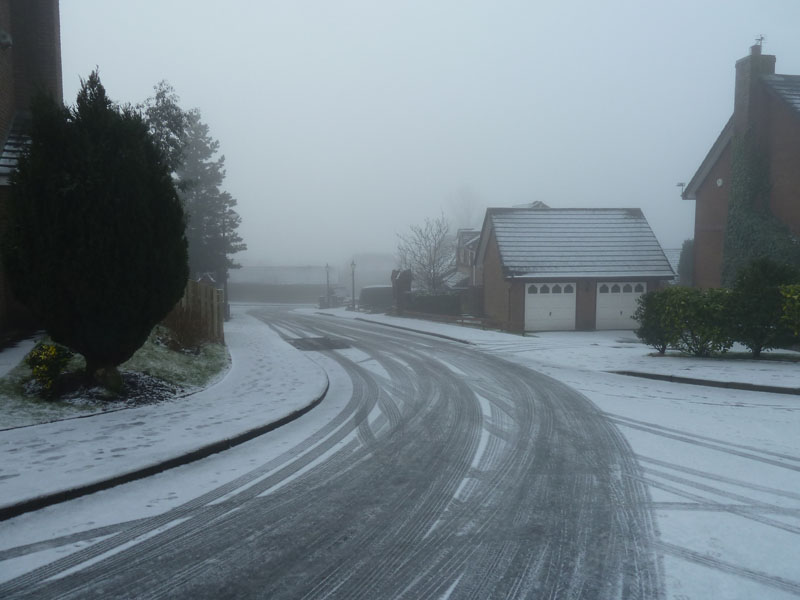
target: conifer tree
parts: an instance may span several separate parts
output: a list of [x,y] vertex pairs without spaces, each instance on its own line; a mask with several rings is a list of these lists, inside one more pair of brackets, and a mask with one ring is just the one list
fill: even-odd
[[96,71],[82,85],[74,108],[65,108],[50,97],[41,96],[33,102],[29,145],[13,175],[7,225],[3,238],[3,261],[15,294],[31,309],[54,340],[85,356],[87,375],[92,376],[101,368],[113,368],[128,359],[145,341],[152,328],[172,309],[183,293],[188,273],[184,214],[168,168],[142,117],[131,108],[120,108],[109,99]]
[[229,269],[239,267],[230,256],[247,248],[238,232],[241,219],[235,209],[237,201],[227,192],[221,189],[225,176],[225,155],[218,156],[219,142],[211,137],[209,126],[203,122],[198,108],[185,111],[178,106],[180,99],[168,83],[163,81],[155,87],[156,94],[147,100],[143,108],[152,132],[160,142],[163,153],[167,156],[187,215],[187,237],[189,245],[190,275],[195,278],[209,272],[221,283],[226,282]]

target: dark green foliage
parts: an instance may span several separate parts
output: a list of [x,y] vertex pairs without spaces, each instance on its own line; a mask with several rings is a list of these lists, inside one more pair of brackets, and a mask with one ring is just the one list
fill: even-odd
[[727,351],[733,343],[730,333],[729,310],[730,294],[729,290],[721,289],[700,290],[681,286],[673,286],[644,295],[634,316],[641,326],[635,333],[646,343],[654,347],[660,352],[668,346],[695,356],[707,357]]
[[761,257],[768,257],[777,261],[800,266],[800,246],[787,227],[772,214],[769,207],[770,184],[769,179],[769,164],[766,154],[759,149],[751,133],[747,133],[733,139],[731,184],[723,259],[722,283],[728,287],[732,286],[739,271],[754,260]]
[[237,267],[230,255],[246,249],[244,242],[237,232],[241,219],[234,209],[237,201],[228,193],[219,189],[225,177],[224,156],[214,159],[219,146],[218,142],[210,137],[208,126],[200,120],[200,111],[192,110],[187,113],[187,127],[184,134],[183,163],[177,172],[182,183],[181,197],[188,215],[187,234],[189,245],[189,260],[191,272],[196,275],[208,272],[214,273],[219,279],[227,278],[228,269]]
[[782,298],[782,322],[788,326],[795,336],[800,336],[800,284],[795,284],[791,285],[784,285],[780,286],[780,291]]
[[162,319],[182,296],[187,276],[187,255],[183,211],[169,171],[142,118],[130,108],[118,108],[108,99],[96,71],[82,85],[75,108],[64,108],[48,97],[39,97],[32,106],[31,143],[13,178],[8,227],[3,239],[3,260],[16,295],[34,312],[54,340],[84,355],[90,375],[102,367],[114,367],[129,358],[144,342],[153,326]]
[[709,289],[705,290],[676,286],[675,291],[666,305],[669,322],[679,331],[678,338],[674,345],[678,350],[696,356],[705,357],[726,352],[733,344],[730,333],[729,313],[730,291],[725,289]]
[[678,284],[684,286],[693,286],[694,266],[694,243],[693,239],[688,239],[683,242],[678,265]]
[[664,354],[667,348],[673,345],[677,342],[680,332],[679,328],[669,318],[667,307],[672,296],[680,292],[678,287],[669,287],[659,290],[648,292],[637,299],[638,306],[633,317],[640,325],[634,332],[641,341],[657,350],[660,354]]
[[186,234],[189,246],[189,262],[190,272],[194,278],[210,272],[220,284],[227,280],[229,269],[239,267],[229,256],[246,249],[246,245],[238,233],[241,218],[235,210],[236,200],[227,192],[221,190],[225,175],[224,156],[217,157],[220,143],[211,137],[208,125],[203,123],[198,108],[186,111],[180,108],[178,96],[169,84],[162,81],[156,88],[156,94],[143,105],[150,129],[168,159],[187,217]]
[[461,302],[459,294],[411,294],[406,308],[410,311],[433,314],[457,316],[461,314]]
[[735,281],[730,304],[731,332],[732,338],[750,349],[754,357],[758,357],[762,350],[790,344],[793,339],[792,331],[786,323],[782,321],[782,307],[783,299],[780,292],[780,286],[800,282],[800,272],[794,267],[765,258],[754,261],[740,270]]

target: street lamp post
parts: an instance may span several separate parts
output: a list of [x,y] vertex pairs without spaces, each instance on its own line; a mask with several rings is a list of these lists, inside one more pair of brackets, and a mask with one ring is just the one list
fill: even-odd
[[355,278],[354,280],[355,273],[355,269],[356,265],[353,258],[351,265],[351,270],[352,292],[352,310],[354,311],[356,310],[355,291]]
[[329,274],[330,268],[328,262],[325,266],[326,276],[326,304],[325,308],[330,308],[331,302],[330,297],[330,293]]

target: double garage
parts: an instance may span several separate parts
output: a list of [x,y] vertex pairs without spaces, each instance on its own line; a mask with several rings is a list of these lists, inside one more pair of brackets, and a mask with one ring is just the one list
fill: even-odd
[[524,330],[529,331],[542,331],[575,330],[579,318],[584,323],[591,322],[591,315],[578,315],[579,307],[588,312],[594,311],[594,329],[634,329],[638,324],[632,319],[637,307],[637,300],[646,290],[646,282],[594,281],[590,283],[576,281],[560,282],[538,282],[525,284],[524,319]]

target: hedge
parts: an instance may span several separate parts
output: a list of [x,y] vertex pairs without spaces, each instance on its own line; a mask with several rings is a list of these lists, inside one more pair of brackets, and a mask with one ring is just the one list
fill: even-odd
[[639,298],[634,318],[639,324],[636,334],[641,340],[663,354],[668,347],[696,356],[709,356],[726,352],[734,342],[739,342],[750,349],[754,357],[758,357],[763,349],[790,346],[800,332],[800,285],[789,285],[800,282],[800,272],[793,267],[762,257],[752,262],[739,271],[733,289],[712,289],[702,290],[680,286],[673,286],[648,293]]
[[409,299],[408,310],[415,312],[444,315],[456,316],[461,314],[461,300],[459,294],[412,294]]

